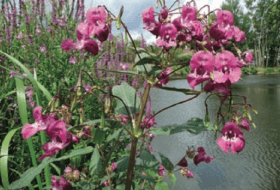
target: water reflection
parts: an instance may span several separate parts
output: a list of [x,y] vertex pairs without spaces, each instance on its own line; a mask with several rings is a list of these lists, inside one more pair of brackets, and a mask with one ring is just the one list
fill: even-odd
[[[195,147],[204,146],[208,155],[212,155],[216,158],[210,164],[202,163],[196,166],[189,160],[189,168],[194,172],[195,178],[191,179],[182,178],[178,171],[176,174],[178,179],[175,189],[211,189],[216,190],[223,189],[234,190],[238,189],[247,190],[280,189],[280,149],[280,128],[280,75],[266,75],[261,76],[244,76],[243,80],[234,85],[234,94],[247,95],[247,102],[252,104],[259,114],[257,115],[252,114],[253,119],[257,127],[256,129],[251,128],[251,132],[244,131],[244,137],[246,141],[245,150],[238,155],[226,154],[219,149],[214,141],[212,132],[203,132],[198,135],[193,135],[186,132],[169,136],[159,136],[154,139],[153,144],[155,151],[155,155],[159,158],[156,152],[160,152],[169,157],[171,161],[175,164],[182,158],[188,146],[194,145]],[[156,121],[158,122],[158,126],[177,125],[185,123],[189,119],[193,117],[203,118],[205,113],[204,101],[207,95],[203,94],[196,99],[171,109],[156,116]],[[181,101],[190,97],[183,94],[164,91],[153,88],[151,92],[154,110],[157,111],[174,103]],[[217,98],[211,97],[208,104],[211,113],[210,116],[212,122],[219,105]],[[171,81],[167,86],[181,88],[188,87],[186,80],[179,80],[175,81]]]

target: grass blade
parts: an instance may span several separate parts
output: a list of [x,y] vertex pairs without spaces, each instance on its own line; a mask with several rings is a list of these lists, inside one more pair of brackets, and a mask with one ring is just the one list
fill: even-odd
[[[16,82],[17,94],[17,98],[19,113],[22,123],[24,126],[27,122],[28,123],[27,111],[26,104],[26,100],[24,86],[22,79],[18,78],[20,77],[15,77]],[[32,160],[32,163],[34,167],[37,167],[35,152],[33,147],[32,138],[28,138],[30,139],[27,139],[28,144]],[[42,183],[39,175],[36,176],[36,177],[38,185],[39,185],[39,189],[42,190]]]

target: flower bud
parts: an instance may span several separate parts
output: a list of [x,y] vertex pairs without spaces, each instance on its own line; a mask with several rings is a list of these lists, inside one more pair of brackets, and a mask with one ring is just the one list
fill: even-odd
[[183,157],[179,162],[177,165],[183,167],[187,167],[188,165],[187,161],[185,157]]
[[192,159],[195,155],[195,150],[191,150],[191,149],[189,146],[188,149],[186,153],[187,157]]
[[180,172],[182,176],[184,176],[188,178],[193,178],[194,177],[193,173],[190,169],[186,168],[182,168]]
[[75,181],[79,181],[80,179],[80,172],[78,170],[74,170],[73,173],[73,180]]

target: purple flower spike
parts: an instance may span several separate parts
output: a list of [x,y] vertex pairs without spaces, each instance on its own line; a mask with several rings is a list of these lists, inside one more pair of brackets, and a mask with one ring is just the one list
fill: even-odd
[[227,122],[223,128],[222,131],[223,136],[218,138],[217,140],[217,144],[220,148],[220,149],[226,153],[228,153],[228,149],[231,148],[231,153],[233,154],[237,152],[241,152],[244,149],[245,145],[245,141],[243,137],[243,133],[234,122]]

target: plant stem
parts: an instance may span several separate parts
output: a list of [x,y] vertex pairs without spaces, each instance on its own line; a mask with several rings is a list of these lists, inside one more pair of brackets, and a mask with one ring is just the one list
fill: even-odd
[[125,190],[130,190],[132,181],[133,173],[134,168],[136,151],[138,139],[139,138],[135,137],[135,133],[137,133],[139,129],[142,119],[147,101],[151,86],[151,85],[149,82],[145,90],[142,103],[141,106],[138,119],[136,125],[137,126],[133,126],[134,128],[134,132],[132,138],[132,142],[130,156],[129,160],[127,176]]

